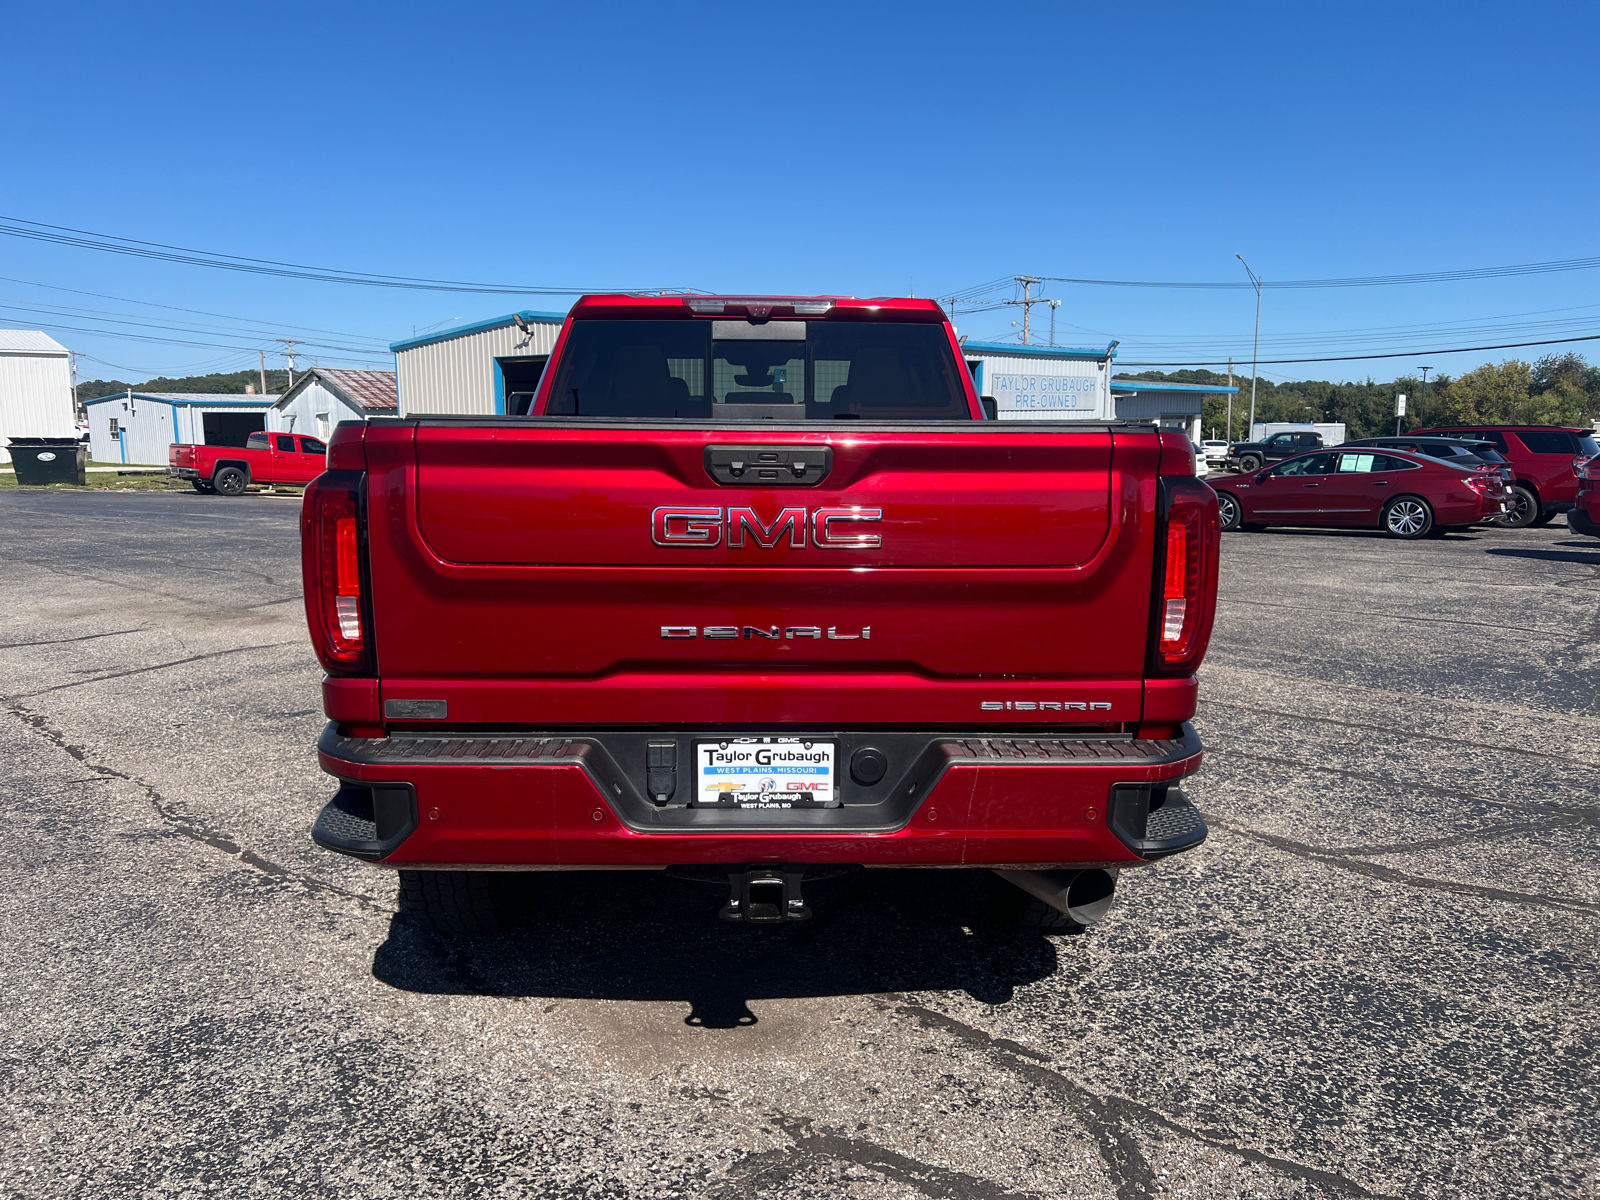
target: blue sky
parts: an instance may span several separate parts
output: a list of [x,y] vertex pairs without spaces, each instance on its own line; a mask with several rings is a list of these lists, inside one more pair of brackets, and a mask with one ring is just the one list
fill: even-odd
[[[0,214],[209,251],[378,273],[575,288],[700,287],[712,291],[945,295],[1012,274],[1195,282],[1243,279],[1236,252],[1269,280],[1370,276],[1600,256],[1596,139],[1600,78],[1590,65],[1600,13],[1594,5],[938,5],[400,5],[11,6],[0,100],[7,114]],[[382,346],[419,328],[528,308],[564,308],[568,300],[381,289],[256,277],[0,236],[0,326],[44,328],[85,356],[79,376],[132,378],[252,365],[273,334],[302,331],[323,364],[385,364]],[[1600,270],[1400,287],[1266,291],[1261,359],[1481,344],[1600,332]],[[1052,285],[1060,344],[1120,342],[1122,363],[1249,358],[1255,294]],[[1449,372],[1531,350],[1262,367],[1273,378],[1391,378],[1425,363]],[[960,331],[978,340],[1012,337],[1013,310],[957,313]],[[1036,341],[1047,337],[1048,309],[1035,308]]]

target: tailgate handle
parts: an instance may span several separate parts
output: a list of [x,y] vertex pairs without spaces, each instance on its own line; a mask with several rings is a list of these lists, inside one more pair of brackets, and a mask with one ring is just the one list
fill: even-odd
[[831,473],[832,462],[831,446],[744,445],[740,446],[708,446],[704,453],[704,463],[708,474],[717,484],[759,487],[790,486],[817,486]]

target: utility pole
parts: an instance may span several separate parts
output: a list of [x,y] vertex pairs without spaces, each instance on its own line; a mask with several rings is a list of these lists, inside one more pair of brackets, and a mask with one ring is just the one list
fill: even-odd
[[1261,281],[1242,258],[1242,255],[1235,254],[1244,267],[1257,293],[1257,304],[1253,353],[1250,422],[1247,432],[1253,439],[1256,409],[1256,391],[1258,368],[1259,336],[1259,328],[1261,301]]
[[1055,333],[1056,311],[1062,301],[1053,299],[1048,301],[1051,310],[1050,317],[1050,335],[1049,344],[1053,347],[1055,343]]
[[1042,297],[1031,297],[1031,287],[1043,283],[1039,277],[1018,275],[1013,278],[1024,287],[1024,298],[1002,301],[1005,305],[1020,306],[1023,310],[1023,345],[1030,344],[1030,324],[1029,319],[1032,305],[1044,301]]
[[295,339],[279,338],[277,340],[286,346],[285,356],[288,362],[288,379],[289,387],[293,388],[294,380],[295,354],[294,349]]
[[259,349],[258,350],[261,391],[263,395],[267,394],[267,387],[264,363],[264,351]]
[[1426,399],[1427,374],[1431,370],[1431,366],[1424,366],[1420,368],[1422,375],[1422,379],[1421,394],[1416,416],[1419,424],[1423,421],[1423,412],[1425,411]]

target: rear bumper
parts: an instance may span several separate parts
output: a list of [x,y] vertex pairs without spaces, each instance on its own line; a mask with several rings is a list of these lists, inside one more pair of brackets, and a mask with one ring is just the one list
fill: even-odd
[[169,476],[192,481],[200,478],[200,472],[194,467],[173,466],[169,465],[167,471]]
[[822,734],[845,743],[888,743],[892,768],[873,789],[846,784],[839,805],[777,812],[653,804],[629,754],[643,734],[525,736],[514,734],[399,736],[377,739],[343,737],[331,722],[319,742],[320,765],[342,785],[318,819],[312,836],[324,847],[391,866],[533,869],[639,868],[740,863],[845,863],[884,867],[953,866],[1040,867],[1133,865],[1195,847],[1206,837],[1205,824],[1176,784],[1201,766],[1202,748],[1191,725],[1171,740],[1044,738],[1018,734]]
[[1583,509],[1577,507],[1568,510],[1566,515],[1569,528],[1576,533],[1600,538],[1600,522]]

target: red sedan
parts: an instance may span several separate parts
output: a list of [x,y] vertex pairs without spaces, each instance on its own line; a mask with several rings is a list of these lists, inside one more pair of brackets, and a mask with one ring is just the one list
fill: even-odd
[[1271,525],[1377,528],[1403,540],[1439,535],[1498,517],[1510,503],[1510,493],[1498,472],[1457,467],[1425,455],[1395,450],[1355,447],[1302,454],[1259,472],[1223,476],[1206,480],[1219,495],[1219,513],[1223,530],[1256,529]]

